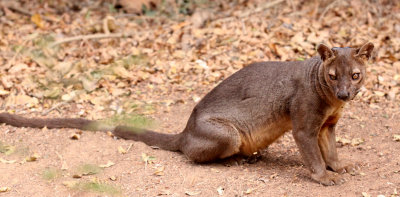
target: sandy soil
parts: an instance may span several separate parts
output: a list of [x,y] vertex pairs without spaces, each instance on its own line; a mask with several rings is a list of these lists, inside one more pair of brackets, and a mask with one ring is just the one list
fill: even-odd
[[[106,196],[111,194],[103,193],[96,193],[67,188],[63,182],[75,180],[82,181],[96,178],[100,181],[114,186],[120,190],[122,196],[155,196],[159,195],[182,196],[188,195],[205,196],[217,196],[221,194],[225,196],[355,196],[372,195],[399,196],[400,186],[400,143],[393,140],[393,135],[400,133],[399,113],[393,113],[400,107],[390,103],[383,103],[372,108],[367,104],[353,102],[348,105],[337,129],[337,138],[342,139],[364,139],[361,144],[356,143],[345,145],[338,141],[338,151],[341,158],[347,161],[358,163],[361,167],[359,176],[344,175],[347,181],[342,185],[328,187],[317,184],[310,179],[308,171],[305,167],[290,133],[287,134],[267,149],[261,152],[261,158],[254,164],[229,161],[225,161],[200,165],[192,162],[179,153],[153,149],[140,142],[116,140],[101,132],[84,132],[79,140],[71,140],[70,136],[77,131],[69,129],[59,129],[49,130],[18,128],[7,126],[1,126],[0,140],[5,144],[17,146],[15,153],[8,156],[0,154],[1,158],[18,161],[11,164],[0,163],[0,182],[2,186],[10,187],[11,191],[1,194],[0,196]],[[178,132],[184,127],[194,103],[176,105],[168,112],[157,113],[154,117],[159,120],[161,124],[158,130],[164,132]],[[106,164],[109,160],[116,164],[107,168],[97,174],[75,179],[71,177],[81,164],[94,164],[99,165]],[[66,167],[59,177],[51,180],[44,179],[43,174],[44,170],[48,168],[60,169]],[[36,152],[40,156],[37,161],[21,163],[26,156]],[[146,164],[142,157],[143,153],[155,157],[152,163]],[[125,149],[131,146],[130,150],[125,154],[121,154],[118,150],[119,145]],[[115,182],[109,179],[115,177]]]

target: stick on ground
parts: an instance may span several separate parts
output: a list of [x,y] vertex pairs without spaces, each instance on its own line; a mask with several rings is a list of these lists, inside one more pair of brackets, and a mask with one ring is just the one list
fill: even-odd
[[62,39],[59,40],[50,45],[50,47],[53,47],[57,45],[65,43],[79,40],[96,39],[114,38],[128,37],[132,36],[130,34],[114,33],[112,34],[98,34],[84,35],[80,35],[72,37],[70,37]]
[[[30,16],[35,15],[33,13],[29,12],[29,11],[22,8],[17,7],[12,5],[6,5],[7,8],[13,11],[27,16]],[[41,18],[47,21],[52,22],[59,22],[59,20],[44,16],[41,16]]]

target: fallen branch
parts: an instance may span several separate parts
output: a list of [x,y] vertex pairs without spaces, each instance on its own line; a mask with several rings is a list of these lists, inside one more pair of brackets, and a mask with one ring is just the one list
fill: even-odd
[[325,15],[336,3],[340,2],[340,0],[336,0],[334,1],[326,7],[320,16],[318,20],[319,21],[321,21],[323,19]]
[[63,101],[65,102],[61,102],[55,105],[49,109],[41,113],[43,114],[40,115],[44,116],[48,115],[50,112],[56,109],[57,109],[62,106],[68,103],[69,102]]
[[61,166],[61,170],[67,170],[68,169],[67,164],[61,155],[61,154],[56,151],[56,153],[62,164]]
[[261,12],[272,7],[281,3],[285,1],[286,0],[277,0],[270,2],[260,7],[258,7],[253,11],[249,11],[239,15],[239,17],[243,18],[251,15],[254,14]]
[[[19,7],[17,7],[13,5],[6,5],[6,6],[8,9],[21,14],[28,16],[30,16],[30,17],[34,15],[33,13],[29,12],[29,11]],[[59,22],[59,20],[44,16],[41,16],[41,18],[47,21],[52,22]]]
[[[17,49],[15,54],[14,55],[11,59],[11,60],[6,63],[5,68],[9,69],[13,64],[14,66],[15,61],[17,57],[21,52],[23,48],[22,47]],[[22,44],[23,47],[27,42],[27,40],[25,40]]]
[[294,3],[293,0],[287,0],[287,4],[291,6],[292,8],[292,12],[295,12],[296,8]]
[[[268,9],[285,1],[286,0],[277,0],[270,2],[260,7],[258,7],[254,10],[248,11],[243,13],[236,17],[244,18],[257,13],[264,11]],[[215,19],[213,22],[219,21],[223,20],[221,21],[229,20],[234,18],[237,16],[231,16],[227,17],[223,17]]]
[[80,40],[97,39],[115,38],[128,37],[132,36],[129,34],[115,33],[113,34],[98,34],[84,35],[80,35],[72,37],[68,37],[68,38],[61,39],[51,44],[50,47],[54,47],[54,46],[69,42]]

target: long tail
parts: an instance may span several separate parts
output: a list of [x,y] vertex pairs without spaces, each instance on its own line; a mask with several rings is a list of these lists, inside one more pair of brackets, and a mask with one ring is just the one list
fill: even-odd
[[165,150],[176,151],[180,151],[181,138],[182,134],[168,134],[158,133],[153,131],[142,129],[132,127],[120,126],[115,127],[103,124],[100,121],[90,120],[79,118],[51,118],[47,119],[35,118],[26,118],[21,116],[8,113],[0,113],[0,123],[5,123],[5,124],[18,127],[42,128],[46,127],[50,129],[59,128],[72,128],[84,130],[95,131],[112,131],[115,136],[125,139],[129,140],[140,141],[150,146],[156,146],[160,148]]
[[165,134],[156,132],[149,130],[123,126],[118,126],[114,129],[113,133],[114,135],[124,139],[144,142],[146,144],[150,146],[155,146],[165,150],[174,151],[180,151],[181,144],[181,140],[183,133],[175,134]]
[[5,124],[17,127],[25,127],[38,128],[42,128],[46,127],[50,129],[57,128],[73,128],[85,130],[93,130],[88,126],[93,124],[97,121],[95,121],[79,118],[52,118],[48,119],[34,118],[26,118],[21,116],[8,113],[0,113],[0,123],[5,123]]

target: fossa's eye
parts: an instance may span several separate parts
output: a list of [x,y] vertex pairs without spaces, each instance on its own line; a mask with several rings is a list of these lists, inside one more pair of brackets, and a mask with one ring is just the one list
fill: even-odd
[[354,80],[358,80],[360,76],[360,73],[354,73],[352,76],[353,81]]
[[329,74],[329,78],[332,80],[336,80],[337,79],[336,76],[337,75]]

